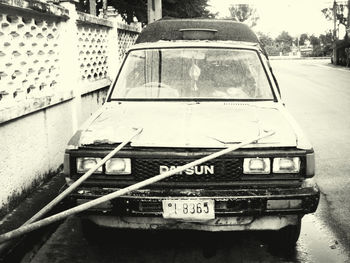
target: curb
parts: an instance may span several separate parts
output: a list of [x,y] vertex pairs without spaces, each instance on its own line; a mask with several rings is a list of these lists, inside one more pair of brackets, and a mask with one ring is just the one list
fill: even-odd
[[269,60],[324,60],[329,59],[330,61],[331,57],[294,57],[284,56],[286,57],[282,56],[269,56]]
[[[42,208],[58,195],[60,190],[65,184],[65,180],[63,174],[56,174],[51,180],[37,188],[34,192],[27,197],[12,211],[0,220],[0,234],[6,233],[19,227],[22,225]],[[3,255],[8,253],[14,246],[16,246],[23,241],[24,237],[21,237],[5,243],[0,244],[0,260]]]

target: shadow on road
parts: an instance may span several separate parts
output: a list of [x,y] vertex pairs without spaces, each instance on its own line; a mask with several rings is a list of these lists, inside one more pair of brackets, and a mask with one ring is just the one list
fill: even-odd
[[219,233],[178,230],[166,231],[167,230],[155,231],[132,231],[95,228],[90,228],[85,234],[84,238],[88,240],[89,247],[95,256],[100,255],[104,262],[113,262],[117,257],[119,262],[267,262],[296,261],[296,248],[288,250],[280,246],[273,246],[270,236],[270,232],[217,232]]
[[82,221],[77,217],[68,218],[47,241],[35,255],[31,256],[29,260],[20,262],[25,263],[49,262],[53,263],[64,262],[131,262],[152,262],[156,263],[171,262],[177,263],[198,262],[325,262],[344,262],[344,257],[338,255],[341,251],[334,249],[330,249],[327,242],[329,237],[326,232],[322,234],[318,226],[316,218],[312,215],[306,218],[300,241],[295,248],[287,250],[275,243],[271,243],[272,233],[267,231],[243,232],[205,232],[178,230],[160,230],[138,231],[106,229],[89,227],[87,232],[82,226]]

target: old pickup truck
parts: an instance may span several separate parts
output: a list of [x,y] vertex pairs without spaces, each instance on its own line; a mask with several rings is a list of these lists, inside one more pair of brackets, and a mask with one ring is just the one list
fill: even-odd
[[232,21],[201,19],[162,19],[146,26],[127,53],[114,82],[111,86],[105,103],[77,132],[70,141],[65,152],[64,172],[70,185],[128,137],[135,127],[142,128],[142,133],[102,166],[69,197],[75,204],[80,204],[173,169],[267,131],[273,131],[274,135],[257,141],[211,161],[189,168],[166,179],[89,209],[81,215],[98,225],[106,227],[137,229],[187,229],[209,231],[273,230],[277,239],[287,245],[294,245],[299,238],[302,215],[316,211],[319,200],[319,191],[312,178],[315,173],[314,150],[293,118],[287,111],[267,56],[256,35],[244,24]]

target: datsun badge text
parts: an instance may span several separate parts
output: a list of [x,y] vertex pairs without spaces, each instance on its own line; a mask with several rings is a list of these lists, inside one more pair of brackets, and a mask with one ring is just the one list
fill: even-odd
[[[183,174],[183,173],[187,175],[201,175],[214,174],[214,165],[203,165],[199,166],[196,166],[189,168],[182,172],[176,174]],[[181,166],[169,166],[161,165],[159,170],[161,174],[168,171],[173,170]]]

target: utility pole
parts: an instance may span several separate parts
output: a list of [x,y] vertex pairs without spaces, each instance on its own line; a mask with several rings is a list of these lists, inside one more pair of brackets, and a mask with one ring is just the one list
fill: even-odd
[[348,0],[347,6],[348,10],[347,21],[347,25],[346,30],[348,38],[350,38],[350,0]]
[[102,6],[103,14],[103,18],[108,18],[107,13],[107,0],[103,0],[103,8]]
[[148,23],[151,23],[157,20],[162,18],[162,0],[148,0],[147,6],[148,14]]
[[334,0],[333,5],[333,20],[334,24],[333,35],[333,40],[336,41],[337,39],[337,24],[336,26],[337,18],[337,5],[336,0]]
[[89,13],[92,15],[96,16],[96,0],[89,0]]

